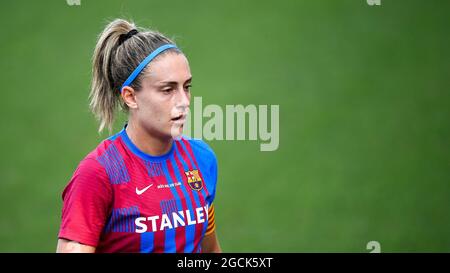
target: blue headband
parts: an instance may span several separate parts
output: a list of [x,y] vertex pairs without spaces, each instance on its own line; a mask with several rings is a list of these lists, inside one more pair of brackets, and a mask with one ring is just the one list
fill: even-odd
[[120,92],[122,92],[122,90],[125,86],[129,86],[135,79],[144,68],[158,55],[162,52],[166,50],[171,48],[175,48],[178,49],[175,45],[171,44],[168,44],[161,46],[155,50],[145,58],[131,74],[124,83],[121,88]]

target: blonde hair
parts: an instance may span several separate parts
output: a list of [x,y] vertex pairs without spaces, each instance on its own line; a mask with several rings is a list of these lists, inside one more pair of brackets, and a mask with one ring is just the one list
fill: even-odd
[[[99,37],[94,51],[92,65],[92,78],[91,89],[89,97],[90,101],[90,108],[96,118],[100,121],[99,132],[107,127],[111,133],[115,117],[116,111],[119,105],[123,111],[128,111],[126,104],[121,100],[120,91],[121,86],[138,65],[143,60],[153,51],[160,46],[164,44],[173,44],[175,43],[159,32],[141,28],[138,29],[134,23],[121,19],[115,19],[107,25]],[[133,82],[130,86],[138,92],[141,88],[142,72]],[[123,37],[133,29],[140,31],[123,41]],[[168,51],[174,51],[171,49],[161,54],[162,55]]]

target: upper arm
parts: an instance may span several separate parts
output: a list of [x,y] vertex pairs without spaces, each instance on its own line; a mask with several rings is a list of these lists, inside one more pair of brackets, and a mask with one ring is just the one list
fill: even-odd
[[211,204],[208,211],[208,225],[203,239],[201,244],[202,252],[213,253],[221,253],[222,251],[216,234],[215,225],[215,215],[214,204]]
[[207,253],[222,253],[222,252],[217,236],[215,231],[212,232],[204,237],[201,243],[202,252]]
[[58,241],[56,253],[94,253],[96,249],[95,247],[87,245],[85,245],[75,241],[71,241],[64,239],[59,239]]

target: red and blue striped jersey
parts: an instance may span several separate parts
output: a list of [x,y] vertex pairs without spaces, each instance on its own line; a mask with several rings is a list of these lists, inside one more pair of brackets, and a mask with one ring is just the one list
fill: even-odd
[[130,140],[124,128],[121,132],[103,141],[81,161],[63,192],[63,204],[61,225],[58,237],[96,247],[96,252],[154,252],[158,253],[189,252],[201,252],[200,242],[204,236],[214,231],[214,214],[213,201],[215,197],[217,177],[217,162],[213,151],[204,141],[184,138],[174,141],[170,151],[163,156],[151,156],[139,150]]

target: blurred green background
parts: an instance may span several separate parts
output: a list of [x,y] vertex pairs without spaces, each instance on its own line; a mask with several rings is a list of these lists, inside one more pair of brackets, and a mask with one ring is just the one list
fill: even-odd
[[[372,240],[380,242],[382,252],[450,252],[450,56],[450,1],[381,0],[381,6],[369,6],[365,0],[291,1],[93,1],[81,0],[81,6],[70,6],[64,1],[32,1],[18,0],[1,2],[0,76],[3,87],[0,181],[0,252],[54,252],[61,213],[61,193],[80,160],[109,134],[97,134],[97,123],[88,110],[91,58],[97,36],[108,21],[117,17],[132,19],[140,26],[154,28],[174,38],[189,58],[194,79],[193,96],[203,96],[203,104],[280,105],[280,146],[275,152],[260,152],[258,141],[209,141],[219,159],[219,181],[216,202],[216,219],[218,235],[225,252],[369,252],[365,245]],[[124,117],[116,123],[115,131],[120,130]]]

